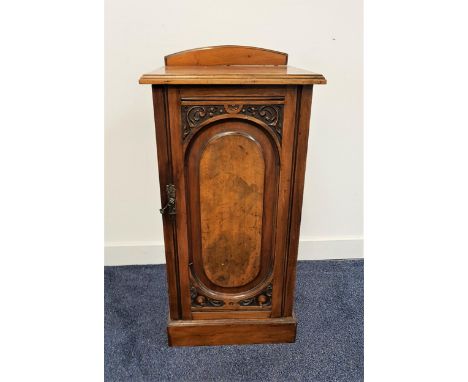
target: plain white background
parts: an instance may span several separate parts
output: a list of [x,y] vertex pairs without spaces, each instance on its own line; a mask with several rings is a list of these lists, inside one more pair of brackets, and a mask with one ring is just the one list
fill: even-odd
[[191,48],[227,44],[258,46],[286,52],[289,56],[289,64],[325,74],[328,85],[314,87],[314,93],[301,230],[300,259],[346,258],[362,257],[363,171],[363,77],[363,16],[362,1],[318,0],[272,3],[263,1],[239,1],[233,7],[206,0],[156,2],[152,0],[133,2],[126,0],[106,1],[105,26],[105,227],[106,261],[109,265],[164,262],[162,220],[158,211],[160,205],[151,92],[150,86],[138,85],[139,75],[163,65],[164,55]]
[[[0,92],[3,107],[0,116],[0,168],[3,182],[0,199],[2,320],[2,378],[9,381],[86,381],[103,380],[103,274],[102,270],[103,220],[103,9],[95,2],[30,1],[8,3],[0,15],[0,40],[5,58],[0,61],[2,80]],[[466,167],[468,162],[466,97],[468,60],[465,51],[467,28],[464,3],[453,1],[438,3],[374,0],[365,7],[365,233],[365,372],[367,381],[466,381],[467,308],[466,304],[467,264],[466,217],[468,213]]]

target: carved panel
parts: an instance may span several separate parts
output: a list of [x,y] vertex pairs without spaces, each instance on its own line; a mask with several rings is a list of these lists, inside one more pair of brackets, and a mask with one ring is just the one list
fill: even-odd
[[185,139],[190,133],[192,129],[197,127],[206,120],[215,116],[225,114],[225,110],[223,105],[216,105],[196,106],[190,105],[192,106],[182,106],[182,118],[183,138]]
[[283,105],[245,105],[240,112],[242,114],[249,115],[262,121],[272,128],[277,135],[281,141],[282,135],[283,113]]
[[272,295],[272,284],[269,284],[267,288],[259,294],[256,296],[248,299],[242,300],[239,303],[240,306],[269,306],[271,305]]
[[261,104],[257,105],[249,104],[244,105],[240,104],[227,104],[225,105],[186,105],[182,106],[182,132],[184,140],[191,132],[191,130],[196,128],[211,118],[222,115],[226,115],[243,114],[258,119],[270,127],[276,134],[281,142],[283,123],[283,114],[284,104]]
[[[255,296],[250,298],[234,302],[230,301],[229,306],[236,305],[243,307],[250,306],[258,306],[262,307],[271,306],[272,300],[272,284],[269,284],[262,292]],[[192,284],[190,289],[191,299],[191,306],[195,308],[208,307],[223,307],[226,303],[225,301],[213,299],[208,297],[204,295]]]
[[212,299],[201,294],[200,294],[194,286],[191,286],[190,290],[191,298],[191,306],[194,307],[220,307],[224,305],[224,302],[219,300]]

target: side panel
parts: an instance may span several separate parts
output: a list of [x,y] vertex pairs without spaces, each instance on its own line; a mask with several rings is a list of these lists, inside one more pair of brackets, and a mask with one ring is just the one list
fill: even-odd
[[296,270],[299,240],[304,186],[310,120],[311,110],[312,94],[313,86],[308,86],[299,87],[297,91],[297,112],[296,125],[294,130],[293,163],[293,172],[291,184],[291,203],[289,223],[288,239],[287,260],[285,266],[285,283],[283,295],[283,307],[282,312],[283,316],[291,316],[293,312],[294,295],[296,275]]
[[[168,201],[166,191],[166,184],[173,184],[171,147],[168,114],[167,87],[153,85],[152,88],[156,138],[158,167],[161,199],[161,205],[165,205]],[[181,319],[180,296],[178,269],[177,238],[175,220],[172,216],[163,215],[163,223],[166,263],[169,298],[169,310],[170,318],[174,320]]]

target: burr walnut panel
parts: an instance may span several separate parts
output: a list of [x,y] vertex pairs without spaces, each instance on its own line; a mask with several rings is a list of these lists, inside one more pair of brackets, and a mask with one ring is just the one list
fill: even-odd
[[197,282],[211,298],[224,300],[220,293],[229,294],[231,298],[241,300],[265,286],[272,271],[273,245],[273,234],[275,230],[275,215],[277,199],[278,152],[270,129],[247,120],[233,118],[219,121],[205,126],[193,138],[187,149],[187,183],[191,186],[188,195],[191,222],[190,240],[192,244],[192,273]]
[[211,140],[202,153],[199,168],[200,174],[201,254],[205,273],[212,283],[223,287],[240,287],[253,280],[258,275],[260,268],[262,223],[265,166],[261,149],[250,136],[236,133],[218,135]]

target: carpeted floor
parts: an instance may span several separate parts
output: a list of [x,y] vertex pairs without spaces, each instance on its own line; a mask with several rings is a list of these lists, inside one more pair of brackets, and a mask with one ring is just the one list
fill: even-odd
[[298,268],[295,312],[298,320],[297,341],[293,344],[169,348],[166,339],[167,303],[164,265],[105,267],[105,380],[109,382],[124,381],[214,381],[218,382],[251,381],[342,381],[351,382],[363,380],[363,260],[334,260],[330,261],[300,261]]

